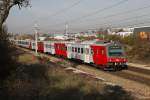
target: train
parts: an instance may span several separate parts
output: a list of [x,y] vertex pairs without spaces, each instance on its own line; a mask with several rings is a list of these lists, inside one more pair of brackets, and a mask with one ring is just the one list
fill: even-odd
[[[37,50],[38,52],[45,53],[62,57],[68,59],[80,60],[81,61],[84,63],[91,64],[93,64],[104,70],[121,70],[126,69],[128,68],[127,63],[127,56],[123,46],[119,43],[109,41],[97,40],[92,40],[90,41],[76,41],[78,42],[72,41],[37,41]],[[15,40],[15,45],[33,50],[35,50],[36,48],[36,44],[34,40]]]

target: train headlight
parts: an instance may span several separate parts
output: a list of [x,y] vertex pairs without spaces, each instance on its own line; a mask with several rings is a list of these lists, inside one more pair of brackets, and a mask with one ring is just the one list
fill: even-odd
[[120,59],[116,59],[117,63],[119,60]]

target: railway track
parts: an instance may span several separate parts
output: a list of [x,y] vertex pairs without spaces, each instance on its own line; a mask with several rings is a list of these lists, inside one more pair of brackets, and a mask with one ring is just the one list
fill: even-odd
[[[113,72],[109,71],[108,73],[108,71],[105,73],[110,74],[111,74],[111,75],[119,77],[130,80],[143,84],[150,86],[150,76],[146,74],[141,73],[128,70],[122,70],[124,71],[119,71]],[[92,69],[96,70],[98,69],[94,68]],[[90,68],[90,66],[87,67]]]
[[148,70],[140,68],[132,67],[134,66],[129,66],[128,70],[136,72],[145,74],[150,75],[150,70]]
[[[136,82],[150,86],[150,73],[148,73],[150,71],[143,69],[142,70],[141,73],[139,70],[140,70],[142,69],[139,69],[137,70],[137,67],[136,70],[131,69],[133,70],[130,70],[130,66],[128,70],[116,71],[117,72],[108,71],[104,71],[98,68],[94,67],[90,65],[87,65],[86,63],[85,67],[90,68],[88,69],[98,70],[99,72],[103,72],[102,71],[108,74],[119,77],[134,81]],[[81,68],[76,67],[79,69]],[[83,67],[84,65],[85,64],[82,65]],[[145,71],[146,73],[144,73]]]
[[[149,87],[150,85],[150,70],[142,69],[143,68],[140,69],[132,67],[129,66],[128,70],[123,70],[114,72],[110,71],[104,71],[105,72],[108,74],[114,75],[120,77],[134,81],[144,84],[148,85]],[[101,72],[102,71],[104,70],[102,70],[100,69],[94,66],[94,65],[83,64],[81,64],[86,66],[84,67],[88,67],[90,69],[97,70]],[[72,63],[79,63],[76,65],[80,65],[80,62],[73,62],[72,60]]]
[[132,71],[124,71],[120,72],[116,72],[112,73],[114,75],[125,78],[131,80],[144,84],[148,85],[149,87],[150,85],[150,79],[149,75],[142,74],[140,73],[136,73]]

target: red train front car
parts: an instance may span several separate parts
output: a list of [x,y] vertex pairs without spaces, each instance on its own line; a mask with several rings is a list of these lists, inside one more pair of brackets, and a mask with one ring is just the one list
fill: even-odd
[[105,69],[110,69],[114,70],[127,69],[127,59],[123,46],[121,46],[121,45],[117,43],[109,42],[110,43],[96,44],[91,45],[92,50],[93,54],[93,63],[97,65],[101,65],[99,66]]

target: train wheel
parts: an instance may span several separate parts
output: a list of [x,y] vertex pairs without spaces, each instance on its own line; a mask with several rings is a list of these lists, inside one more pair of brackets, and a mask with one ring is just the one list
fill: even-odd
[[118,66],[118,70],[121,71],[122,70],[122,66],[120,66],[122,65]]
[[117,69],[117,66],[113,66],[113,71],[117,71],[118,67]]
[[128,66],[126,65],[125,64],[123,68],[126,70],[128,70]]

